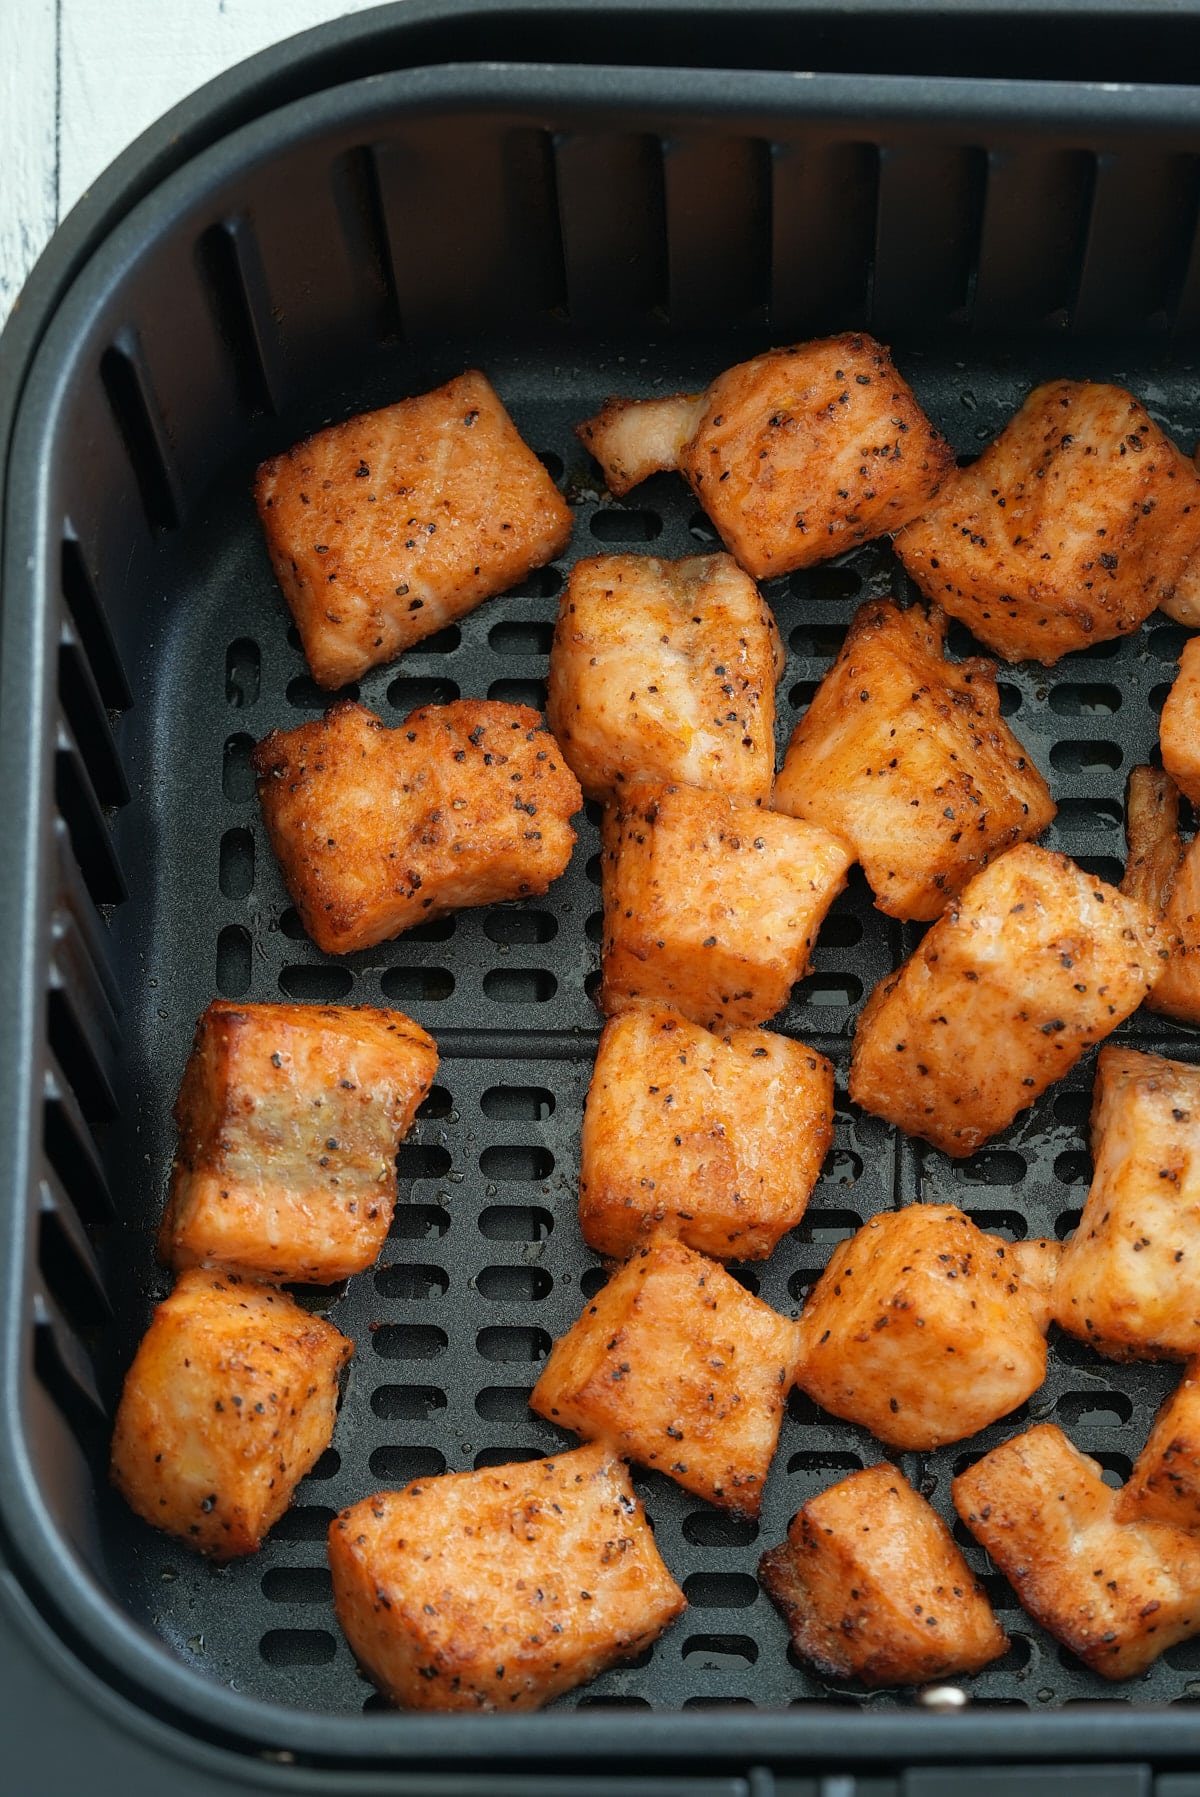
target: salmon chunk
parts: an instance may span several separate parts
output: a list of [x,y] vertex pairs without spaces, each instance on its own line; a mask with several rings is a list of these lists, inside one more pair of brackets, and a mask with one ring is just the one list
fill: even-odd
[[721,1039],[668,1009],[629,1010],[608,1022],[601,1039],[584,1114],[578,1208],[584,1241],[599,1253],[624,1260],[652,1230],[666,1231],[713,1258],[764,1258],[801,1219],[833,1138],[834,1077],[832,1063],[802,1044],[761,1030],[739,1030]]
[[796,1355],[796,1326],[750,1293],[721,1266],[668,1237],[640,1249],[587,1306],[579,1320],[556,1343],[529,1400],[537,1413],[587,1438],[606,1441],[623,1456],[660,1471],[714,1504],[748,1516],[758,1515],[764,1482],[776,1446]]
[[1113,1357],[1188,1359],[1200,1351],[1200,1068],[1110,1045],[1099,1056],[1091,1123],[1094,1175],[1080,1223],[1065,1250],[1054,1289],[1054,1317],[1061,1327]]
[[1128,854],[1122,891],[1146,903],[1161,920],[1161,932],[1169,957],[1165,970],[1145,1002],[1148,1009],[1200,1025],[1200,837],[1195,837],[1185,850],[1179,831],[1179,792],[1169,775],[1161,769],[1138,767],[1130,771],[1126,807]]
[[1178,674],[1164,703],[1160,721],[1160,739],[1163,769],[1193,804],[1200,805],[1200,637],[1194,637],[1185,644],[1181,654]]
[[1057,811],[1046,783],[1000,714],[994,664],[979,658],[955,664],[944,659],[944,616],[936,607],[928,618],[919,606],[903,612],[889,599],[860,606],[841,651],[792,736],[772,799],[774,808],[830,830],[852,845],[874,891],[878,907],[893,917],[924,920],[936,918],[972,877],[1002,850],[1042,832]]
[[977,1672],[1009,1646],[987,1599],[943,1521],[894,1466],[884,1462],[854,1474],[809,1500],[792,1520],[786,1541],[764,1554],[759,1564],[759,1580],[786,1620],[795,1652],[825,1678],[854,1679],[871,1687],[910,1684]]
[[859,1018],[852,1055],[850,1095],[865,1108],[957,1157],[974,1152],[1073,1066],[1090,1045],[1108,1035],[1141,1003],[1163,972],[1165,951],[1149,908],[1080,870],[1069,858],[1024,843],[1007,851],[973,879],[900,969],[879,983]]
[[111,1477],[137,1515],[218,1561],[253,1553],[287,1508],[297,1485],[331,1443],[343,1370],[354,1347],[336,1328],[273,1287],[193,1268],[182,1273],[170,1297],[158,1307],[125,1380],[112,1441]]
[[1027,1239],[1008,1244],[1007,1255],[1016,1270],[1022,1298],[1040,1331],[1045,1335],[1053,1318],[1053,1292],[1066,1244],[1055,1239]]
[[580,438],[598,459],[614,492],[623,493],[652,471],[678,466],[738,563],[757,579],[780,575],[824,560],[901,526],[922,513],[955,463],[952,450],[927,420],[884,346],[863,333],[848,334],[768,352],[718,375],[703,395],[644,401],[609,400],[598,416],[577,427]]
[[307,932],[326,953],[346,953],[373,945],[453,910],[543,893],[566,868],[576,837],[568,821],[583,803],[580,790],[539,712],[499,702],[468,700],[416,710],[398,729],[387,729],[376,715],[353,701],[334,706],[323,719],[265,737],[253,754],[259,797],[272,846]]
[[1200,1631],[1200,1537],[1158,1524],[1121,1523],[1114,1519],[1119,1496],[1104,1483],[1099,1465],[1078,1451],[1056,1425],[1037,1426],[993,1451],[954,1479],[952,1490],[957,1513],[1011,1583],[1024,1609],[1092,1670],[1113,1681],[1138,1675],[1168,1648]]
[[668,1005],[694,1021],[721,1030],[751,1027],[774,1015],[787,1001],[793,984],[806,973],[817,934],[832,901],[844,887],[853,853],[838,839],[819,827],[758,809],[728,796],[675,785],[645,786],[627,791],[623,803],[606,814],[602,866],[604,927],[600,1008],[609,1015],[635,1004]]
[[160,1238],[160,1256],[175,1268],[202,1265],[274,1280],[334,1283],[373,1265],[389,1229],[396,1197],[396,1152],[431,1085],[439,1057],[432,1039],[404,1014],[368,1008],[276,1004],[240,1005],[217,999],[201,1017],[174,1111],[180,1138]]
[[826,1410],[868,1428],[879,1440],[903,1449],[929,1449],[964,1438],[1013,1410],[1044,1382],[1046,1366],[1046,1340],[1025,1300],[1010,1245],[981,1231],[956,1207],[918,1204],[873,1218],[848,1241],[838,1246],[801,1316],[797,1384]]
[[1115,1514],[1119,1521],[1160,1523],[1187,1530],[1200,1530],[1200,1379],[1194,1362],[1159,1412],[1146,1443],[1118,1497]]
[[772,615],[753,583],[727,555],[700,556],[674,562],[646,556],[612,554],[577,562],[562,600],[550,661],[546,718],[588,799],[618,798],[627,783],[676,781],[765,803],[774,775],[775,687],[784,667],[784,653]]
[[341,1513],[330,1526],[328,1548],[337,1618],[359,1662],[395,1704],[422,1710],[531,1710],[647,1649],[687,1605],[663,1561],[626,1468],[608,1447],[595,1444],[549,1459],[436,1477],[367,1498]]
[[1051,664],[1070,651],[1132,632],[1169,595],[1200,542],[1200,477],[1136,398],[1117,386],[1059,380],[1036,388],[993,446],[946,482],[936,504],[897,538],[896,548],[907,571],[925,594],[967,625],[977,638],[1009,661],[1029,659]]
[[471,370],[437,390],[327,428],[260,466],[254,493],[275,573],[292,611],[312,673],[319,684],[334,690],[400,653],[516,583],[566,549],[573,524],[569,508],[536,455],[526,446],[486,377]]

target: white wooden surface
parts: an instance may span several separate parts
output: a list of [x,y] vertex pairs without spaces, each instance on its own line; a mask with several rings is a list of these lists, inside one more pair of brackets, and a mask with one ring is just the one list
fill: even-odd
[[8,315],[29,270],[54,227],[121,150],[174,103],[224,69],[263,48],[318,23],[366,9],[374,0],[0,0],[0,325]]

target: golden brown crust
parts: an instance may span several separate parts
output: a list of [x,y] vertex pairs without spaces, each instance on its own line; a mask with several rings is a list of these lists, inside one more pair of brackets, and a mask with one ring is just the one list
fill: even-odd
[[891,1464],[883,1463],[852,1475],[805,1503],[789,1527],[787,1540],[761,1557],[759,1580],[788,1623],[795,1651],[825,1677],[852,1678],[871,1687],[915,1683],[976,1672],[1006,1650],[1008,1644],[984,1593],[940,1517]]
[[1061,380],[1037,387],[995,443],[972,464],[948,479],[935,505],[897,537],[896,549],[909,574],[925,594],[967,625],[979,640],[1012,662],[1030,658],[1049,664],[1067,652],[1134,631],[1156,606],[1170,600],[1177,581],[1200,543],[1200,478],[1135,397],[1119,387]]
[[334,690],[470,611],[484,599],[505,590],[567,548],[573,521],[569,508],[535,454],[525,445],[485,376],[470,370],[439,389],[345,421],[311,437],[259,467],[254,491],[275,573],[295,618],[312,672],[320,685]]
[[1053,1293],[1065,1245],[1056,1239],[1028,1239],[1008,1244],[1008,1259],[1015,1266],[1023,1300],[1040,1331],[1045,1335],[1053,1318]]
[[687,1605],[664,1563],[624,1465],[604,1446],[590,1446],[549,1459],[412,1482],[403,1492],[382,1492],[343,1511],[330,1527],[328,1547],[338,1621],[367,1672],[393,1701],[420,1710],[531,1710],[647,1648]]
[[378,717],[353,701],[336,704],[324,718],[285,733],[273,732],[254,750],[253,763],[268,834],[305,927],[320,948],[332,954],[367,947],[461,907],[541,894],[564,871],[576,838],[568,820],[581,806],[582,795],[541,715],[529,708],[491,701],[464,700],[414,711],[398,729],[386,730]]
[[1178,831],[1179,792],[1168,774],[1163,770],[1139,766],[1130,772],[1126,805],[1128,852],[1122,891],[1140,899],[1159,915],[1169,958],[1165,971],[1146,1001],[1147,1008],[1192,1023],[1200,1023],[1200,837],[1185,849]]
[[1160,738],[1163,768],[1193,804],[1200,804],[1200,638],[1194,636],[1182,648],[1178,673],[1164,703],[1160,720]]
[[1146,1443],[1133,1468],[1129,1479],[1118,1495],[1115,1516],[1119,1522],[1157,1522],[1188,1530],[1200,1530],[1200,1381],[1195,1363],[1190,1363],[1176,1389],[1161,1406]]
[[337,1329],[272,1287],[195,1268],[182,1273],[170,1297],[158,1307],[126,1377],[113,1431],[111,1479],[139,1516],[218,1561],[253,1552],[289,1504],[295,1488],[329,1444],[334,1428],[341,1374],[354,1347]]
[[654,1239],[608,1282],[554,1347],[529,1401],[539,1414],[590,1439],[608,1440],[617,1452],[664,1473],[715,1504],[749,1516],[757,1515],[767,1472],[777,1441],[796,1352],[796,1327],[742,1287],[723,1267],[672,1240]]

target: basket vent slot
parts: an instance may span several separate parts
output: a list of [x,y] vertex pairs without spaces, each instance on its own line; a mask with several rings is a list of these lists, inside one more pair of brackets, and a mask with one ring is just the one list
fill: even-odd
[[127,887],[112,843],[106,818],[76,742],[65,720],[59,717],[55,761],[55,798],[58,811],[66,823],[75,857],[92,898],[98,904],[122,902],[127,896]]
[[769,143],[752,138],[688,136],[664,144],[664,165],[670,322],[678,330],[764,322],[766,316],[771,270],[771,156]]
[[874,144],[837,143],[825,145],[775,145],[772,152],[771,257],[771,311],[773,332],[784,339],[847,329],[865,323],[878,201],[879,155]]
[[135,333],[127,331],[101,355],[100,376],[116,424],[123,441],[138,486],[146,519],[152,527],[173,530],[179,527],[183,514],[182,494],[166,432]]
[[52,1300],[44,1294],[35,1294],[33,1308],[34,1334],[34,1368],[37,1376],[75,1431],[83,1439],[95,1438],[108,1426],[107,1414],[97,1388],[88,1356]]
[[64,618],[61,625],[58,654],[58,689],[63,710],[88,767],[99,801],[105,805],[118,806],[128,801],[129,793],[124,771],[113,735],[107,710],[82,643],[70,618]]
[[375,330],[382,341],[395,340],[404,334],[375,154],[369,145],[359,145],[335,160],[330,171],[334,202],[349,255],[349,264],[356,272],[362,295],[364,312],[375,321]]
[[39,1187],[39,1221],[38,1264],[47,1287],[63,1314],[77,1329],[95,1328],[111,1320],[112,1312],[94,1252],[71,1202],[66,1198],[50,1170],[45,1171]]
[[105,706],[116,711],[127,709],[133,701],[128,681],[104,608],[84,558],[80,543],[68,524],[61,543],[61,588],[69,613],[91,666],[91,670]]
[[246,218],[232,218],[210,226],[198,239],[195,254],[216,328],[229,357],[239,403],[252,415],[270,414],[276,411],[259,319],[269,315],[257,246]]
[[95,1141],[72,1088],[49,1050],[44,1080],[44,1145],[47,1156],[69,1198],[86,1224],[110,1220],[114,1210],[112,1196]]

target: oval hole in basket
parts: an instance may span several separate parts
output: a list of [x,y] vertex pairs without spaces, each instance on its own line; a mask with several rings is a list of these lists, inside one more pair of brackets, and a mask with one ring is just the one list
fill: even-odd
[[260,1640],[260,1654],[264,1661],[274,1666],[316,1666],[329,1664],[335,1657],[337,1649],[335,1637],[327,1630],[280,1629],[267,1631]]
[[1115,857],[1098,856],[1078,854],[1073,857],[1078,867],[1095,878],[1114,886],[1119,886],[1124,874],[1123,863]]
[[251,756],[255,747],[254,739],[248,735],[239,733],[228,738],[224,744],[222,770],[222,787],[225,798],[233,802],[245,802],[255,797],[256,781],[251,762]]
[[543,1329],[526,1326],[489,1327],[479,1332],[476,1339],[477,1350],[482,1358],[499,1363],[529,1363],[543,1360],[548,1356],[552,1343],[550,1335]]
[[225,699],[232,708],[238,709],[253,705],[260,695],[261,659],[258,643],[248,638],[239,638],[229,644],[226,655],[225,684]]
[[546,911],[502,908],[487,911],[483,921],[484,934],[495,944],[511,946],[529,946],[549,942],[557,935],[558,921]]
[[746,1573],[725,1571],[704,1571],[690,1574],[683,1582],[683,1590],[689,1604],[703,1608],[745,1608],[755,1603],[760,1595],[757,1580]]
[[374,1273],[374,1286],[379,1295],[390,1299],[411,1302],[429,1301],[444,1295],[449,1286],[449,1276],[442,1267],[403,1262],[379,1266]]
[[1090,1092],[1082,1091],[1062,1091],[1054,1099],[1052,1107],[1055,1120],[1077,1126],[1086,1126],[1090,1116],[1092,1100]]
[[603,937],[603,910],[596,910],[588,915],[585,921],[584,930],[585,938],[590,942],[596,945],[601,944]]
[[1173,623],[1168,625],[1157,626],[1148,633],[1147,646],[1151,654],[1160,660],[1170,662],[1178,661],[1187,642],[1191,639],[1193,632],[1182,624]]
[[440,942],[448,940],[455,934],[457,919],[453,914],[445,917],[434,918],[406,929],[404,933],[405,942]]
[[219,855],[219,888],[224,897],[235,900],[246,898],[253,891],[255,868],[255,846],[253,833],[248,829],[243,828],[226,831],[221,840]]
[[541,598],[551,598],[560,593],[565,583],[565,577],[559,569],[550,564],[539,569],[532,570],[525,578],[507,591],[508,597]]
[[440,1179],[450,1172],[452,1164],[450,1152],[442,1145],[417,1142],[409,1140],[400,1144],[396,1157],[398,1176],[403,1179]]
[[681,1529],[685,1540],[696,1546],[727,1548],[748,1546],[758,1538],[759,1526],[756,1521],[713,1510],[693,1513],[685,1518]]
[[585,877],[593,884],[597,886],[601,885],[601,857],[598,853],[589,857],[585,864]]
[[1131,1475],[1133,1462],[1128,1456],[1117,1453],[1098,1452],[1094,1450],[1089,1450],[1090,1456],[1100,1465],[1104,1481],[1111,1489],[1119,1489],[1127,1482]]
[[552,1275],[542,1267],[526,1265],[490,1266],[481,1270],[475,1280],[476,1288],[482,1296],[492,1302],[506,1304],[538,1302],[553,1290]]
[[393,680],[387,690],[388,703],[407,714],[422,707],[444,705],[458,700],[460,693],[458,683],[443,677],[403,675]]
[[846,1451],[825,1450],[821,1451],[803,1450],[792,1454],[788,1461],[787,1470],[789,1474],[817,1474],[831,1483],[863,1467],[862,1458],[857,1453]]
[[842,1148],[833,1148],[827,1155],[821,1169],[820,1176],[823,1181],[844,1187],[850,1187],[861,1177],[863,1170],[863,1160],[853,1151]]
[[1091,1173],[1091,1160],[1089,1155],[1084,1149],[1068,1150],[1057,1156],[1054,1163],[1054,1177],[1065,1185],[1077,1185],[1090,1183]]
[[752,1295],[757,1295],[761,1285],[761,1270],[753,1267],[731,1263],[726,1263],[726,1272]]
[[1049,698],[1051,709],[1057,714],[1064,717],[1114,715],[1121,708],[1121,695],[1118,688],[1110,684],[1066,682],[1051,687]]
[[329,1448],[324,1451],[306,1476],[310,1479],[323,1480],[334,1477],[341,1471],[341,1456],[337,1449]]
[[1102,776],[1121,767],[1124,752],[1118,744],[1106,740],[1094,741],[1069,739],[1055,743],[1050,750],[1050,764],[1060,771],[1077,774]]
[[580,1277],[579,1286],[582,1297],[589,1300],[605,1287],[611,1276],[609,1269],[604,1266],[594,1266],[586,1269]]
[[796,683],[789,689],[788,702],[792,710],[798,713],[806,711],[815,696],[821,682],[815,679],[805,679]]
[[492,626],[488,635],[488,645],[496,653],[526,656],[547,656],[553,644],[554,624],[548,621],[511,619],[502,621]]
[[487,1087],[480,1100],[480,1108],[486,1116],[499,1120],[524,1121],[543,1121],[552,1116],[555,1108],[555,1096],[548,1088],[533,1086],[501,1086]]
[[507,678],[491,681],[487,693],[488,700],[529,707],[542,712],[546,705],[546,682],[530,678]]
[[1027,1163],[1022,1155],[1013,1150],[990,1149],[981,1151],[953,1164],[953,1177],[959,1184],[1009,1187],[1020,1183],[1027,1171]]
[[864,932],[863,921],[852,913],[834,911],[826,917],[820,928],[819,945],[822,949],[855,946],[861,939]]
[[358,683],[351,683],[333,692],[319,686],[311,676],[306,674],[294,677],[286,686],[286,700],[293,708],[323,712],[331,705],[348,700],[357,700],[359,696]]
[[544,1003],[553,998],[557,990],[557,979],[548,971],[540,968],[492,968],[484,976],[483,989],[486,996],[497,1004],[520,1005]]
[[420,1240],[431,1236],[440,1237],[446,1234],[450,1226],[450,1215],[438,1205],[415,1203],[401,1203],[396,1209],[389,1231],[389,1238],[400,1240]]
[[460,646],[462,638],[461,628],[456,624],[449,624],[421,639],[410,647],[405,655],[410,657],[454,652]]
[[504,1386],[486,1387],[478,1393],[475,1400],[475,1407],[479,1416],[485,1420],[510,1425],[528,1424],[530,1420],[528,1401],[531,1388]]
[[1123,822],[1123,808],[1119,802],[1111,799],[1077,797],[1060,799],[1054,825],[1062,833],[1118,830]]
[[796,1229],[799,1240],[815,1243],[825,1242],[832,1243],[843,1241],[854,1235],[863,1223],[863,1219],[852,1211],[838,1209],[810,1208]]
[[381,1324],[371,1328],[371,1342],[375,1354],[383,1359],[412,1361],[435,1359],[444,1353],[449,1344],[449,1338],[443,1330],[431,1325],[397,1324]]
[[280,989],[289,997],[301,1002],[330,1003],[345,999],[352,990],[353,976],[347,968],[335,966],[311,964],[297,964],[284,967],[279,976]]
[[252,977],[252,941],[249,931],[241,925],[228,925],[220,931],[217,941],[216,968],[216,986],[220,995],[226,998],[240,998],[249,991]]
[[1003,1209],[980,1209],[972,1207],[965,1212],[979,1229],[1008,1240],[1015,1241],[1024,1240],[1029,1232],[1025,1219],[1018,1211]]
[[478,1225],[480,1231],[487,1239],[503,1241],[537,1242],[547,1240],[554,1228],[554,1216],[547,1210],[537,1206],[493,1205],[484,1209],[479,1218]]
[[592,1694],[581,1697],[576,1707],[581,1708],[641,1710],[649,1710],[653,1707],[648,1699],[632,1695],[610,1694]]
[[455,988],[454,976],[448,969],[437,967],[393,967],[385,970],[381,977],[381,990],[388,999],[408,1003],[419,1002],[440,1003],[452,996]]
[[264,1573],[260,1582],[262,1593],[269,1601],[298,1604],[327,1603],[332,1596],[332,1583],[329,1568],[311,1565],[310,1567],[272,1567]]
[[1125,1393],[1109,1390],[1105,1391],[1065,1392],[1058,1400],[1056,1408],[1060,1417],[1068,1427],[1082,1423],[1091,1428],[1117,1428],[1130,1421],[1133,1411],[1132,1401]]
[[1006,718],[1021,710],[1023,696],[1019,688],[1010,683],[999,681],[997,685],[1000,715]]
[[373,1477],[386,1480],[397,1487],[419,1478],[434,1478],[445,1472],[447,1468],[446,1456],[439,1450],[431,1447],[382,1445],[374,1450],[369,1457],[368,1466]]
[[540,1446],[499,1444],[479,1450],[474,1457],[473,1465],[476,1470],[513,1464],[530,1463],[547,1457],[547,1451]]
[[406,1385],[384,1384],[373,1390],[370,1401],[371,1409],[376,1416],[385,1421],[422,1421],[447,1408],[447,1395],[439,1388],[427,1385]]
[[757,1662],[759,1651],[757,1643],[749,1636],[734,1634],[700,1634],[688,1637],[683,1644],[680,1656],[686,1661],[698,1659],[704,1662],[702,1670],[722,1670],[741,1665],[752,1665]]
[[1081,1219],[1082,1212],[1081,1208],[1069,1208],[1064,1210],[1055,1218],[1054,1233],[1059,1240],[1065,1240],[1077,1230]]
[[558,481],[564,473],[564,464],[562,458],[555,452],[548,450],[540,450],[535,452],[552,480]]
[[856,975],[839,972],[818,972],[810,975],[794,989],[794,1001],[809,1008],[828,1009],[846,1008],[862,999],[863,983]]
[[555,1163],[553,1154],[545,1147],[498,1144],[483,1150],[479,1158],[480,1171],[488,1178],[499,1181],[544,1181],[553,1172]]
[[789,644],[792,651],[801,657],[824,660],[836,656],[845,641],[848,627],[844,624],[806,622],[791,630]]
[[286,1511],[272,1530],[272,1540],[276,1542],[302,1542],[319,1541],[323,1543],[327,1540],[329,1526],[333,1521],[336,1513],[331,1507],[320,1505],[295,1505]]
[[816,601],[827,602],[845,601],[857,595],[863,585],[861,576],[851,567],[826,564],[797,572],[790,577],[789,584],[793,593]]
[[307,933],[296,907],[289,906],[280,914],[278,927],[281,933],[289,940],[302,941],[307,940]]
[[650,542],[661,534],[663,523],[659,514],[647,508],[629,508],[613,506],[598,510],[589,521],[589,529],[592,536],[602,542]]
[[453,1107],[452,1095],[448,1089],[439,1085],[434,1085],[429,1091],[416,1112],[416,1120],[443,1120],[449,1116]]

